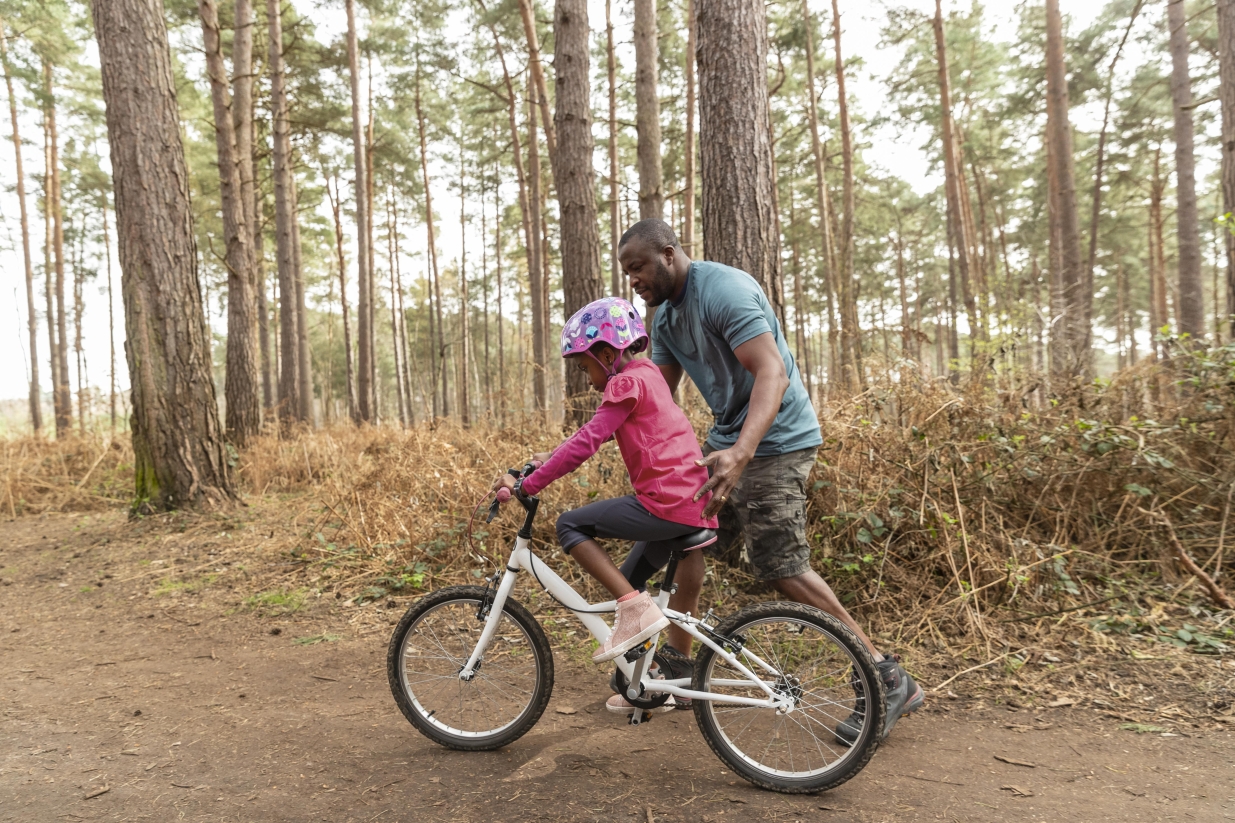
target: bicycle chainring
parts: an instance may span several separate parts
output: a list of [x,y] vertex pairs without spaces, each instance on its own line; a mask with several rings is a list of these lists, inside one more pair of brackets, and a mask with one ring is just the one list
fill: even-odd
[[[610,682],[611,689],[633,706],[646,710],[651,710],[661,707],[667,702],[671,695],[663,693],[647,697],[640,697],[632,700],[625,692],[630,682],[620,668],[616,668]],[[663,673],[670,672],[669,663],[658,651],[653,659]]]

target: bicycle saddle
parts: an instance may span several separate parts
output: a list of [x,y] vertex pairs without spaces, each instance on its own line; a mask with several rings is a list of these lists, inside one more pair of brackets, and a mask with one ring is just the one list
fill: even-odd
[[679,537],[660,541],[656,541],[656,548],[661,551],[675,552],[680,551],[688,551],[705,547],[716,542],[717,538],[716,531],[705,528]]

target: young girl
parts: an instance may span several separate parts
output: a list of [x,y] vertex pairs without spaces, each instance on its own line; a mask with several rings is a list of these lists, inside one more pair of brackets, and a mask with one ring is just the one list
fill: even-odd
[[[563,357],[589,376],[592,386],[604,396],[593,418],[550,453],[536,456],[545,461],[533,474],[517,482],[506,474],[494,486],[504,486],[526,495],[534,495],[583,464],[610,436],[616,440],[636,494],[593,503],[563,514],[556,523],[560,546],[617,599],[614,630],[593,657],[596,662],[612,660],[670,625],[646,591],[637,592],[594,538],[646,541],[669,540],[703,528],[716,528],[716,519],[701,516],[711,494],[695,501],[691,498],[709,480],[706,469],[696,464],[703,456],[687,418],[675,403],[659,369],[647,360],[633,358],[650,343],[641,318],[629,302],[620,298],[605,298],[592,302],[574,314],[563,329],[560,343]],[[702,562],[701,552],[692,552],[688,562]]]

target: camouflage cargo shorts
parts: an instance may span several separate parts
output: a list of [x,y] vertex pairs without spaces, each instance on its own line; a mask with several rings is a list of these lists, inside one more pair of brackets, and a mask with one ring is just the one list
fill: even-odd
[[[809,570],[810,549],[806,534],[806,484],[818,450],[812,447],[783,454],[752,459],[718,515],[719,524],[716,555],[728,556],[745,541],[746,555],[758,580],[767,581],[799,576]],[[715,450],[705,445],[703,449],[705,454]]]

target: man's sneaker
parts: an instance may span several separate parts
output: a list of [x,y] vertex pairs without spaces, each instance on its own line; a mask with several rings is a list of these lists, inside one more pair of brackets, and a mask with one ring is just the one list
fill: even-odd
[[[901,716],[917,710],[924,704],[924,691],[899,664],[900,656],[893,655],[876,664],[885,688],[887,713],[881,739],[886,738]],[[853,745],[861,734],[866,714],[866,700],[860,680],[855,673],[850,678],[857,699],[853,713],[836,727],[835,734],[839,742],[845,745]]]
[[[692,680],[695,675],[695,662],[671,646],[661,646],[660,655],[669,669],[668,676],[670,680]],[[675,704],[676,708],[683,709],[691,709],[695,702],[688,697],[673,697],[668,701]],[[690,688],[689,681],[685,688]]]
[[632,599],[617,604],[613,631],[593,656],[593,661],[598,663],[608,661],[643,643],[669,625],[669,621],[652,600],[645,590]]

